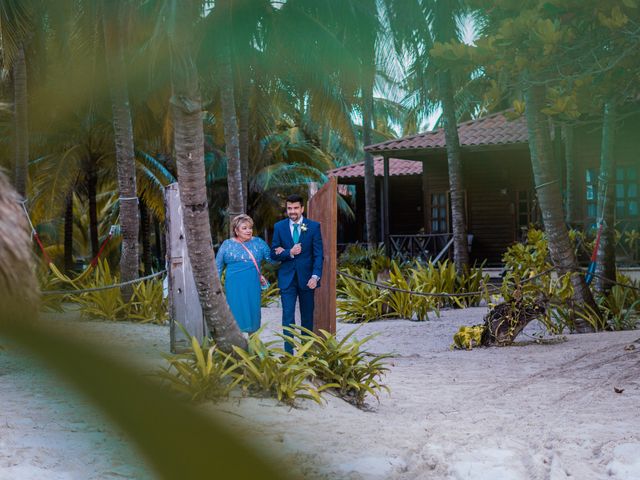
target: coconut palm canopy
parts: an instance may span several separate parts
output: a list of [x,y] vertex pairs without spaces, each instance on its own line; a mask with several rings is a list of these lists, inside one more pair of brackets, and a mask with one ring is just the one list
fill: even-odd
[[[481,2],[415,0],[403,2],[371,1],[253,0],[125,0],[116,6],[102,0],[6,0],[0,4],[0,53],[2,107],[0,111],[0,165],[9,172],[17,191],[26,197],[33,221],[57,262],[65,261],[67,268],[94,255],[113,224],[140,231],[144,264],[153,264],[150,238],[160,236],[160,224],[164,220],[163,187],[178,179],[173,106],[198,111],[203,134],[203,161],[209,219],[214,244],[227,236],[228,215],[241,210],[255,216],[257,231],[264,232],[282,213],[283,197],[292,192],[306,193],[308,182],[325,182],[327,170],[366,159],[362,147],[422,130],[427,117],[445,106],[439,124],[447,125],[505,107],[505,100],[515,100],[515,111],[522,114],[526,75],[563,73],[550,79],[545,113],[564,121],[578,118],[588,102],[591,114],[608,94],[602,86],[616,84],[616,100],[634,95],[637,10],[622,0],[610,6],[590,1],[578,9],[572,2],[531,3],[520,13],[517,2],[503,1],[499,9],[486,10]],[[175,89],[179,82],[195,82],[199,97],[196,102]],[[539,45],[541,60],[527,71],[522,60]],[[537,32],[535,40],[517,36],[516,24]],[[115,242],[106,249],[117,256],[121,230],[116,228]],[[596,71],[583,61],[595,55],[602,70]],[[580,21],[589,26],[591,35],[579,35]],[[131,211],[128,198],[138,197],[138,208]],[[125,227],[125,218],[137,215],[141,219]],[[348,215],[350,206],[342,202],[339,207]],[[592,5],[600,16],[589,15]]]
[[[116,7],[98,0],[65,0],[57,2],[31,0],[2,2],[0,13],[4,107],[0,113],[1,164],[24,189],[31,217],[50,254],[58,263],[66,259],[67,268],[94,255],[112,226],[122,224],[122,176],[124,145],[131,145],[141,220],[142,245],[164,219],[163,187],[177,179],[171,107],[176,98],[172,91],[172,65],[193,61],[199,84],[209,216],[215,243],[224,238],[231,203],[239,191],[240,207],[256,218],[256,228],[261,232],[281,216],[283,197],[294,192],[306,193],[308,182],[324,183],[328,169],[362,160],[362,86],[364,66],[372,71],[377,93],[373,100],[373,141],[391,139],[406,121],[408,109],[380,94],[397,88],[398,71],[389,60],[376,62],[375,41],[386,37],[375,2],[333,2],[327,5],[302,0],[283,2],[255,0],[209,2],[127,1]],[[105,252],[117,255],[121,229],[115,228],[115,239]],[[195,53],[188,61],[179,51],[186,45]],[[124,117],[119,109],[118,97],[127,99]],[[351,207],[341,199],[339,207],[349,216]]]

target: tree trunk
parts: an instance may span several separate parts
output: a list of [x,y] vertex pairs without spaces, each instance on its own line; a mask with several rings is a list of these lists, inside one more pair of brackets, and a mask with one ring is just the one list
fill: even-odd
[[569,125],[565,125],[563,129],[564,136],[565,156],[565,169],[566,180],[565,205],[566,223],[570,225],[574,223],[576,218],[575,213],[574,172],[575,160],[574,135],[573,126]]
[[97,178],[95,162],[93,158],[90,158],[87,176],[87,191],[89,206],[89,224],[92,256],[94,259],[99,250],[98,216],[97,215]]
[[[364,160],[364,181],[365,211],[367,242],[370,249],[377,248],[377,219],[376,188],[374,166],[374,158],[370,152],[365,151]],[[363,144],[366,146],[371,144],[373,97],[373,85],[363,85],[362,103],[363,125]]]
[[[602,230],[597,254],[595,288],[597,292],[604,294],[610,290],[616,278],[615,249],[615,175],[616,160],[614,152],[615,136],[616,108],[614,101],[606,101],[604,108],[604,113],[602,133],[601,156],[598,195],[598,211],[602,216]],[[604,188],[600,188],[600,182],[604,182]]]
[[[234,319],[227,303],[215,265],[208,213],[208,206],[205,181],[204,148],[204,139],[201,102],[198,86],[198,73],[187,45],[174,44],[171,59],[172,89],[171,106],[174,129],[174,141],[182,208],[184,215],[183,219],[189,257],[205,321],[211,334],[219,348],[226,352],[231,352],[233,344],[246,349],[247,344]],[[177,36],[173,39],[184,41],[184,36]]]
[[240,158],[238,125],[235,105],[233,77],[230,48],[225,44],[221,47],[220,58],[220,96],[224,128],[225,148],[227,159],[227,178],[229,202],[228,210],[229,224],[236,215],[244,213],[243,185],[242,180]]
[[[107,68],[107,74],[110,88],[116,152],[121,232],[122,238],[120,264],[121,281],[128,281],[138,278],[139,261],[138,246],[139,222],[136,183],[135,157],[132,124],[122,40],[123,36],[121,7],[106,8],[107,4],[103,4],[103,22]],[[133,293],[133,285],[126,285],[121,289],[124,300],[129,301]]]
[[155,248],[155,254],[159,268],[162,269],[165,263],[163,252],[164,251],[163,246],[163,235],[161,229],[160,223],[156,218],[153,221],[154,228],[155,242],[154,244]]
[[151,273],[152,269],[152,258],[151,247],[150,230],[151,216],[144,202],[140,201],[140,216],[142,248],[142,257],[144,269],[144,274],[147,275]]
[[[564,219],[561,191],[559,181],[553,174],[556,170],[553,163],[549,125],[548,119],[541,111],[545,96],[545,90],[543,86],[530,86],[525,92],[526,115],[528,126],[529,145],[532,168],[545,230],[547,235],[551,259],[559,275],[570,273],[574,292],[573,298],[575,310],[580,310],[585,306],[589,307],[593,312],[600,313],[591,292],[587,286],[579,268]],[[578,315],[575,319],[577,333],[593,332],[592,327]]]
[[[462,274],[469,266],[469,257],[464,194],[464,185],[461,162],[455,101],[451,72],[448,68],[441,66],[437,76],[438,88],[438,96],[442,106],[445,138],[447,154],[451,217],[454,253],[454,261],[457,273]],[[435,40],[445,43],[457,41],[455,13],[455,2],[448,0],[440,0],[434,4],[434,26]]]
[[13,65],[14,101],[15,147],[15,176],[14,180],[16,189],[21,198],[25,200],[27,193],[27,188],[29,153],[29,143],[28,120],[27,114],[28,108],[27,83],[27,73],[24,44],[20,44]]
[[457,126],[456,111],[450,71],[443,71],[438,74],[439,95],[442,104],[447,155],[450,198],[454,253],[454,261],[457,274],[463,274],[469,267],[469,258],[464,195],[464,185],[460,154],[460,146]]
[[243,204],[243,211],[247,212],[248,199],[249,191],[248,187],[249,167],[249,148],[250,138],[249,128],[250,106],[251,86],[250,79],[246,77],[242,77],[242,87],[238,109],[239,141],[239,152],[241,172],[241,177]]
[[73,191],[67,196],[64,220],[64,270],[68,273],[72,270],[74,265],[73,262]]

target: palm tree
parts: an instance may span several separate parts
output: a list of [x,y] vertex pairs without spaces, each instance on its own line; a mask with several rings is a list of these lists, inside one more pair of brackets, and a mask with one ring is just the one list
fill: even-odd
[[[469,266],[468,242],[464,203],[464,182],[462,173],[456,111],[454,73],[449,65],[435,63],[429,56],[430,49],[437,43],[459,42],[459,33],[456,21],[465,10],[463,2],[456,0],[414,0],[410,2],[385,2],[391,30],[394,37],[397,51],[400,56],[409,54],[413,60],[410,71],[424,82],[423,90],[434,91],[441,106],[447,153],[452,227],[454,242],[454,260],[457,272],[462,273]],[[431,106],[425,105],[424,110],[431,110]],[[430,89],[429,84],[437,86]]]
[[246,343],[229,309],[215,265],[209,220],[205,176],[204,153],[204,136],[202,120],[202,111],[197,69],[192,52],[191,33],[201,12],[199,2],[168,0],[158,18],[167,18],[170,23],[171,71],[172,92],[171,103],[174,131],[174,141],[184,225],[188,251],[205,321],[212,336],[221,350],[231,352],[234,345],[246,348]]
[[18,193],[22,198],[26,198],[28,173],[29,147],[27,77],[26,46],[32,30],[32,5],[30,1],[11,0],[0,3],[0,42],[2,65],[5,70],[12,72],[13,84],[14,136],[14,153],[15,157],[14,170],[14,184]]
[[[127,82],[127,73],[124,59],[123,38],[125,33],[123,28],[123,17],[126,12],[121,2],[108,8],[103,1],[102,10],[107,70],[110,88],[116,151],[117,173],[119,193],[120,221],[122,238],[120,264],[121,280],[125,282],[138,278],[139,262],[138,248],[139,220],[138,198],[136,192],[136,171],[132,121]],[[124,285],[121,290],[124,300],[128,302],[133,293],[133,285]]]
[[616,120],[617,115],[616,100],[610,98],[604,105],[604,111],[602,131],[601,156],[599,183],[603,182],[603,188],[599,188],[598,199],[598,210],[602,216],[602,230],[597,253],[595,288],[598,293],[608,293],[616,279],[615,248],[615,229],[614,225],[616,196],[615,189],[615,157],[614,153]]
[[[564,219],[560,186],[556,179],[548,117],[542,113],[545,97],[545,87],[538,82],[531,84],[529,78],[524,78],[524,83],[529,86],[525,90],[526,113],[531,161],[540,209],[544,212],[543,217],[544,228],[549,240],[549,250],[552,261],[559,274],[569,274],[574,291],[573,299],[577,309],[591,311],[598,315],[599,311],[592,294],[579,271],[577,261]],[[575,319],[576,330],[580,333],[592,331],[592,327],[579,314]]]

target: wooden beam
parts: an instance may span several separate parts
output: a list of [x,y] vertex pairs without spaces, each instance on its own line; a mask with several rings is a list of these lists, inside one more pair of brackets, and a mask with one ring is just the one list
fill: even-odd
[[208,332],[204,320],[188,254],[183,222],[178,183],[172,183],[165,188],[166,234],[166,259],[167,267],[170,328],[170,348],[172,352],[177,353],[191,348],[191,342],[177,325],[181,325],[185,328],[189,335],[194,336],[201,342]]
[[322,275],[320,284],[315,293],[314,328],[316,334],[320,328],[335,334],[336,328],[336,290],[337,268],[337,178],[331,176],[327,183],[310,198],[307,207],[307,212],[310,219],[320,222],[323,241],[324,258]]

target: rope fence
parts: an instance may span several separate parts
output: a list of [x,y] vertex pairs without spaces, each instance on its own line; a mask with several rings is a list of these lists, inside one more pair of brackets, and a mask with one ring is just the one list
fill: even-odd
[[[394,291],[401,293],[405,293],[413,295],[431,297],[452,298],[484,295],[495,291],[500,291],[499,287],[490,284],[486,285],[486,290],[470,292],[452,293],[442,293],[413,291],[399,288],[388,285],[382,284],[357,277],[340,270],[336,272],[342,276],[369,285],[374,286],[382,290]],[[608,279],[596,273],[592,273],[593,276],[604,280],[614,285],[640,292],[640,288]],[[530,282],[547,274],[555,270],[555,266],[531,277],[525,279],[518,283],[522,284]],[[584,275],[586,273],[583,270],[576,272]]]
[[[493,292],[500,291],[500,288],[491,284],[486,284],[486,289],[472,292],[449,293],[427,292],[413,291],[374,282],[355,276],[340,270],[336,271],[341,276],[384,290],[391,291],[419,296],[432,297],[448,298],[469,297],[483,295]],[[166,273],[166,269],[152,274],[132,280],[104,286],[74,290],[46,290],[41,292],[42,295],[76,295],[91,292],[111,289],[137,283],[160,276]],[[604,280],[614,285],[633,290],[640,291],[639,287],[618,282],[594,273],[593,276]],[[518,283],[522,284],[530,282],[547,274],[555,270],[555,268],[551,268],[525,279]],[[585,274],[584,270],[577,273]]]
[[142,277],[135,279],[127,281],[109,285],[97,287],[83,289],[73,290],[46,290],[41,292],[41,295],[76,295],[90,292],[106,290],[112,289],[141,282],[153,278],[163,275],[167,270],[161,270],[161,271]]

